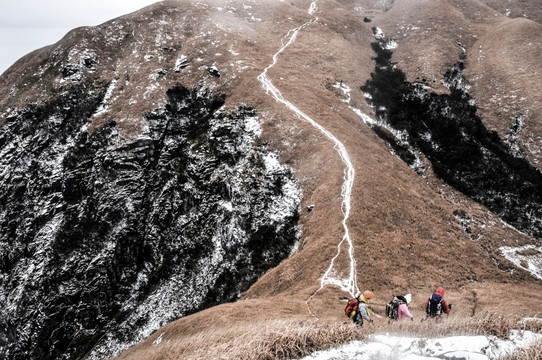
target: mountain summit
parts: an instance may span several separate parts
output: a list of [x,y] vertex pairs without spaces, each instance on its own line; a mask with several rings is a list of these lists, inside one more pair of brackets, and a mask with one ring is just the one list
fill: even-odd
[[541,301],[532,297],[542,290],[542,152],[542,62],[542,12],[537,1],[473,0],[200,1],[166,0],[95,27],[76,28],[55,44],[37,50],[20,59],[0,77],[0,353],[11,359],[100,359],[118,355],[122,359],[163,358],[236,358],[236,348],[256,355],[256,340],[288,323],[290,327],[323,326],[343,320],[344,300],[369,288],[380,301],[398,293],[413,293],[413,303],[422,301],[439,285],[445,286],[456,316],[474,316],[480,312],[502,312],[502,299],[511,300],[506,310],[516,316],[533,316]]

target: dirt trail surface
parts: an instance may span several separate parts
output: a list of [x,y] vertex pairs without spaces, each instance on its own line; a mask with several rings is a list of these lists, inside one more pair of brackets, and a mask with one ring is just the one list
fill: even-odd
[[[341,190],[341,194],[342,200],[341,209],[344,215],[342,222],[344,229],[344,235],[342,239],[338,244],[338,248],[337,255],[332,259],[329,267],[322,276],[321,281],[321,285],[317,292],[327,285],[333,285],[348,293],[352,297],[357,296],[359,292],[356,276],[356,264],[354,256],[354,248],[347,224],[350,213],[351,205],[351,193],[354,180],[354,169],[346,148],[336,137],[304,113],[293,104],[284,98],[280,92],[273,84],[271,80],[267,75],[268,70],[277,64],[278,56],[289,46],[293,44],[299,32],[318,19],[314,18],[299,27],[290,31],[288,40],[273,56],[273,63],[266,68],[263,73],[258,76],[258,80],[262,83],[263,88],[275,98],[279,102],[283,104],[293,111],[300,118],[307,121],[332,141],[342,161],[346,167],[344,171],[345,177]],[[346,241],[348,248],[348,254],[350,262],[348,278],[338,278],[332,277],[336,270],[334,268],[335,259],[340,255],[342,244]],[[311,3],[308,13],[312,15],[317,11],[317,0]],[[314,316],[310,308],[309,300],[316,295],[316,292],[307,299],[307,306],[310,313]]]

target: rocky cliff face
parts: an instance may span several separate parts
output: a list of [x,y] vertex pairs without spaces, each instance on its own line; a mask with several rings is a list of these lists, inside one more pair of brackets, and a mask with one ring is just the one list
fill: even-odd
[[12,112],[0,130],[1,183],[0,216],[1,252],[0,301],[1,305],[0,352],[12,359],[44,359],[77,358],[90,353],[90,358],[107,356],[141,339],[171,320],[221,302],[234,300],[263,273],[289,255],[297,239],[297,223],[300,194],[290,171],[258,140],[261,130],[257,114],[253,109],[241,108],[233,112],[220,111],[226,97],[200,89],[188,89],[180,85],[167,91],[167,106],[148,112],[146,134],[135,141],[119,145],[119,135],[114,121],[94,132],[87,131],[87,124],[98,110],[106,93],[107,85],[81,84],[66,89],[42,106],[31,106]]

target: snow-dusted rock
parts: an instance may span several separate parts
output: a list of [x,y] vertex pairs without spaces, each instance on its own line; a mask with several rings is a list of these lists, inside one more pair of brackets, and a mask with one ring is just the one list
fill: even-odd
[[297,223],[300,194],[289,169],[280,163],[277,157],[255,142],[261,132],[256,111],[242,107],[233,112],[219,111],[224,102],[224,96],[177,86],[168,91],[168,105],[146,115],[147,132],[127,143],[121,141],[114,121],[92,133],[87,131],[87,122],[98,113],[105,113],[113,84],[104,86],[77,85],[40,107],[30,107],[13,113],[0,131],[0,267],[0,352],[12,359],[37,358],[77,358],[84,354],[96,359],[109,356],[140,340],[172,320],[221,302],[234,300],[263,273],[289,255],[298,237]]

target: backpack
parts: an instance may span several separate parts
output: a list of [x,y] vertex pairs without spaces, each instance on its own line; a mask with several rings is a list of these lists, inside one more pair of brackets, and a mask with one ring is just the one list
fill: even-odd
[[406,298],[403,302],[404,297],[400,296],[395,298],[387,304],[386,305],[386,317],[393,320],[397,320],[398,318],[398,308],[400,304],[406,303]]
[[354,311],[358,311],[359,307],[359,300],[355,298],[351,298],[348,302],[345,308],[345,315],[350,318],[351,313]]
[[442,312],[442,297],[441,297],[437,295],[433,295],[429,300],[426,310],[426,314],[429,316],[434,317],[441,316]]

